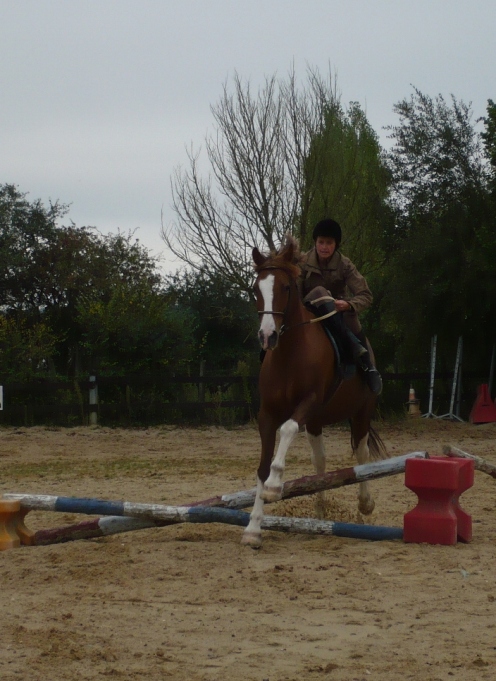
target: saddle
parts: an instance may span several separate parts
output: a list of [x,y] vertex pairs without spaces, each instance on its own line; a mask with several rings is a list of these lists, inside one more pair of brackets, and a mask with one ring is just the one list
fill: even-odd
[[350,352],[346,352],[340,339],[336,338],[326,326],[322,323],[322,327],[324,330],[326,335],[333,347],[335,356],[336,369],[340,378],[344,380],[351,378],[355,375],[357,368],[356,363],[347,356]]

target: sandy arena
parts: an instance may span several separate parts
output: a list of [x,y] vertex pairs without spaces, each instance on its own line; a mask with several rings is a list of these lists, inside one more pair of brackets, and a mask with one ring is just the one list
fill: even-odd
[[[475,681],[496,679],[496,480],[476,471],[474,487],[461,496],[461,505],[473,519],[473,541],[448,547],[265,532],[263,548],[258,552],[240,545],[242,528],[225,525],[177,525],[43,547],[26,547],[0,552],[2,632],[0,654],[1,681],[79,681],[113,678],[122,680],[235,681]],[[167,427],[139,430],[96,428],[52,429],[0,429],[0,491],[90,497],[149,503],[179,504],[254,487],[260,440],[254,425],[237,429],[187,429]],[[496,463],[496,423],[483,426],[417,419],[377,426],[392,457],[419,449],[441,455],[443,444],[451,444]],[[404,474],[371,482],[376,504],[374,514],[364,522],[401,527],[404,513],[416,505],[416,496],[404,486]],[[325,430],[328,470],[354,465],[346,427]],[[355,485],[327,492],[330,519],[358,523]],[[285,480],[312,473],[310,450],[302,433],[289,451]],[[313,499],[307,497],[266,506],[267,514],[313,517]],[[30,512],[26,523],[34,530],[83,521],[87,516]]]

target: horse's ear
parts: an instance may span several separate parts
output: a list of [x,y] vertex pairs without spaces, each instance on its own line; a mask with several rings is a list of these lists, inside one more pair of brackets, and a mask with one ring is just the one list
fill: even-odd
[[293,241],[289,241],[289,242],[284,250],[284,259],[289,262],[292,262],[293,260],[295,246]]
[[267,257],[262,255],[257,247],[254,247],[252,251],[252,255],[254,263],[258,266],[260,266],[264,264],[267,259]]

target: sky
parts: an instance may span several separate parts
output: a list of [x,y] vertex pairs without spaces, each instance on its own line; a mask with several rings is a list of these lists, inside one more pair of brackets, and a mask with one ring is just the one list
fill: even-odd
[[496,0],[191,0],[0,0],[0,184],[15,184],[30,200],[57,201],[71,206],[63,223],[97,227],[103,233],[136,230],[135,236],[154,255],[161,255],[163,271],[176,271],[181,265],[166,249],[160,235],[162,220],[167,227],[175,218],[172,206],[171,178],[177,166],[187,166],[187,148],[201,149],[206,135],[215,131],[211,107],[218,103],[225,85],[230,86],[235,72],[255,90],[274,74],[284,80],[293,66],[299,80],[304,84],[308,68],[335,73],[342,103],[359,102],[384,146],[388,144],[385,126],[398,123],[393,104],[411,96],[414,87],[431,97],[452,95],[472,105],[474,120],[486,114],[487,99],[496,99]]

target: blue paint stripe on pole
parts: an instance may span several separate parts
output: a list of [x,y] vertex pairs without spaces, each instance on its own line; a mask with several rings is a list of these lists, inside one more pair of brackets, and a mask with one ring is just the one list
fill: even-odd
[[250,514],[246,512],[228,509],[220,507],[200,507],[191,507],[188,511],[187,517],[190,522],[204,523],[207,522],[218,522],[226,524],[231,524],[245,527],[249,524]]
[[124,502],[107,501],[88,498],[57,497],[54,508],[55,511],[73,513],[84,513],[90,515],[103,515],[122,516],[124,513]]
[[365,539],[376,541],[383,540],[403,539],[403,529],[391,527],[365,525],[348,523],[334,522],[333,533],[336,536],[352,538]]

